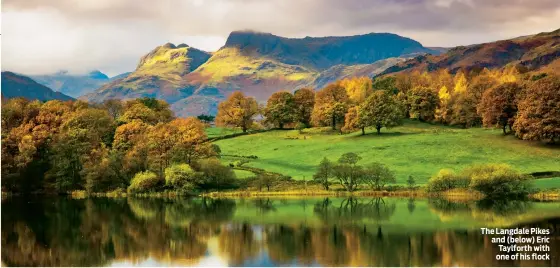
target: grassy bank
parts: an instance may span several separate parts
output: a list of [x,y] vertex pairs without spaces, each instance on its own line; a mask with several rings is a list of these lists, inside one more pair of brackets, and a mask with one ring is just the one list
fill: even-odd
[[[479,163],[506,163],[525,173],[544,171],[556,171],[560,165],[560,148],[547,146],[539,143],[519,140],[512,136],[503,136],[499,129],[483,129],[479,128],[463,129],[417,122],[408,120],[404,125],[388,130],[384,129],[380,136],[370,129],[364,137],[358,132],[342,135],[324,128],[305,129],[301,134],[298,130],[282,131],[272,131],[220,140],[214,143],[219,145],[224,155],[256,155],[258,159],[249,159],[245,166],[254,167],[290,176],[297,180],[310,180],[322,158],[327,157],[334,161],[347,152],[355,152],[363,158],[362,163],[381,162],[395,172],[398,184],[404,185],[409,175],[413,175],[419,184],[425,184],[430,177],[441,169],[448,168],[458,171],[467,166]],[[230,163],[240,159],[239,157],[226,157],[221,160]],[[541,182],[541,184],[558,183],[555,181]]]

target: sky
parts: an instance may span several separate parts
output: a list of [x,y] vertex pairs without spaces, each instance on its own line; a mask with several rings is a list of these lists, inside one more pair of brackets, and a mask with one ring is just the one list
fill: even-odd
[[134,70],[140,58],[154,48],[167,42],[182,43],[208,51],[216,51],[224,44],[230,32],[236,30],[255,30],[288,37],[323,36],[338,36],[362,34],[373,32],[390,32],[414,39],[426,46],[447,47],[487,42],[560,29],[560,0],[157,0],[3,0],[1,13],[2,25],[2,71],[8,70],[25,74],[46,74],[64,70],[74,73],[83,73],[96,69],[111,76]]

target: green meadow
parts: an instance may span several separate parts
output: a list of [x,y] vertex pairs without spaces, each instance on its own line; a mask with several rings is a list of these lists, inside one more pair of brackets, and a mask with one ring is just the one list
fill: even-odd
[[[335,162],[344,153],[353,152],[362,157],[361,164],[376,162],[383,163],[396,173],[398,184],[404,184],[409,175],[414,176],[418,184],[424,184],[432,175],[445,168],[457,171],[472,164],[495,163],[506,163],[524,173],[560,170],[560,147],[552,147],[540,143],[519,140],[511,135],[503,136],[500,129],[486,129],[480,128],[462,129],[407,120],[404,125],[390,129],[382,129],[382,135],[376,134],[374,129],[368,129],[363,137],[360,131],[342,135],[327,128],[304,129],[301,133],[297,130],[277,130],[220,140],[215,142],[221,149],[223,155],[229,155],[222,158],[225,163],[232,163],[242,158],[230,156],[255,156],[259,159],[245,159],[249,162],[243,165],[290,176],[298,180],[304,179],[310,180],[315,172],[317,166],[324,156]],[[560,178],[538,181],[547,188],[557,188]],[[219,136],[218,133],[230,133],[234,130],[208,129],[209,136]]]

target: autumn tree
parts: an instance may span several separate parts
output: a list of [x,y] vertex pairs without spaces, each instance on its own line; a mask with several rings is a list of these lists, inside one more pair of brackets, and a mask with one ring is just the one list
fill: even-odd
[[207,137],[204,124],[194,117],[189,117],[187,118],[179,118],[174,120],[169,123],[169,128],[174,131],[175,143],[172,154],[172,160],[175,162],[185,162],[189,164],[198,159],[215,155],[211,144],[206,142]]
[[267,122],[272,123],[276,125],[282,130],[285,124],[293,122],[295,118],[296,104],[294,100],[294,96],[290,93],[285,91],[282,91],[273,93],[267,102],[266,108],[264,110],[264,114]]
[[341,86],[345,88],[350,102],[354,104],[358,104],[362,102],[373,92],[372,87],[372,80],[368,77],[353,77],[351,78],[345,78],[339,82]]
[[362,111],[359,106],[354,106],[349,109],[345,116],[344,125],[341,130],[344,132],[349,132],[353,131],[357,129],[361,129],[362,131],[362,135],[365,135],[365,128],[368,126],[366,117],[362,115]]
[[[111,144],[116,126],[112,118],[106,110],[91,108],[86,108],[68,114],[60,128],[60,132],[53,138],[51,162],[53,167],[47,173],[49,179],[54,185],[58,191],[65,191],[69,190],[80,189],[84,178],[87,177],[86,171],[96,172],[101,169],[93,169],[83,170],[84,164],[94,150],[99,150]],[[95,161],[90,163],[97,165],[102,163]]]
[[333,164],[330,160],[325,157],[324,157],[322,161],[320,163],[316,173],[313,176],[313,180],[317,183],[321,185],[325,190],[329,190],[329,188],[330,184],[331,184],[329,179],[333,176]]
[[349,100],[348,96],[344,87],[337,83],[334,83],[327,86],[316,94],[315,105],[312,114],[312,121],[314,125],[321,126],[331,125],[333,130],[337,129],[335,124],[343,122],[346,113],[348,108]]
[[121,116],[124,111],[124,106],[122,101],[117,99],[108,99],[103,102],[101,106],[103,109],[107,110],[111,117],[115,120],[116,120]]
[[409,109],[410,117],[418,119],[421,121],[430,121],[434,119],[434,115],[439,102],[437,94],[430,88],[426,87],[414,87],[408,92],[407,97],[407,104],[409,105]]
[[506,133],[506,127],[512,128],[517,110],[517,102],[516,100],[517,96],[521,90],[520,86],[516,83],[505,83],[489,89],[484,92],[480,103],[477,108],[477,113],[481,116],[485,127],[492,127],[498,124],[502,129],[505,136]]
[[514,125],[517,136],[525,140],[545,140],[554,143],[560,140],[560,77],[556,75],[546,77],[538,80],[530,84],[523,92],[522,97],[518,105],[518,110]]
[[302,88],[295,91],[294,96],[294,100],[296,108],[295,116],[295,120],[304,124],[308,127],[311,126],[311,117],[314,105],[315,105],[315,91],[311,88]]
[[397,78],[392,76],[387,76],[389,77],[384,77],[376,78],[373,82],[372,87],[374,91],[378,90],[382,90],[390,93],[395,95],[399,93],[400,91],[397,85]]
[[222,102],[218,105],[218,112],[216,118],[216,125],[228,127],[240,127],[244,133],[250,128],[253,123],[253,117],[259,113],[258,105],[255,99],[251,97],[245,97],[243,93],[238,90],[230,95],[226,101]]
[[156,172],[161,179],[164,175],[164,170],[171,164],[171,160],[173,156],[172,152],[175,146],[176,141],[177,137],[174,129],[170,128],[168,124],[160,123],[151,129],[151,130],[147,135],[146,140],[148,152],[148,160],[150,169]]
[[137,99],[126,102],[124,110],[117,120],[123,123],[128,123],[134,120],[140,120],[145,123],[152,125],[156,125],[158,123],[166,123],[172,120],[174,116],[168,105],[165,101],[152,98],[143,98],[141,99]]
[[[360,105],[360,110],[359,114],[366,126],[374,126],[379,134],[382,127],[388,128],[402,124],[403,109],[400,105],[390,93],[386,91],[376,91]],[[362,127],[362,134],[364,134],[364,130]]]

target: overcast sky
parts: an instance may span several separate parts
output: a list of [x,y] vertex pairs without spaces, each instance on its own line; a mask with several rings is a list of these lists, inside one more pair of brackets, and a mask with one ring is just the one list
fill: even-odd
[[51,73],[65,69],[78,74],[97,68],[110,76],[133,70],[141,57],[157,46],[167,42],[182,43],[208,51],[214,51],[222,47],[230,31],[251,29],[288,37],[356,35],[373,32],[389,32],[412,38],[427,46],[454,46],[485,42],[554,30],[560,27],[560,0],[554,0],[157,0],[2,0],[2,69],[29,74]]

